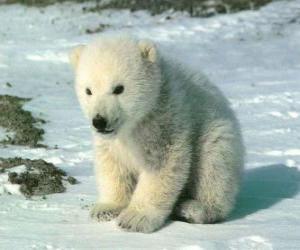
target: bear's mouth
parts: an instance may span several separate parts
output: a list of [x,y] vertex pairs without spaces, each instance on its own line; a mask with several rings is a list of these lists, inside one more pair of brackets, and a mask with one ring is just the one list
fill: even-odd
[[97,130],[98,133],[105,134],[110,134],[114,132],[114,129],[105,129],[103,130]]

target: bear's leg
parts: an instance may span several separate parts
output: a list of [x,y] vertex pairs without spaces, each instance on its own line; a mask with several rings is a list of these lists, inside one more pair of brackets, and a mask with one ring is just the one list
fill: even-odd
[[171,153],[166,165],[162,168],[158,170],[143,171],[139,177],[138,183],[128,207],[122,211],[118,218],[118,225],[123,229],[128,231],[148,233],[152,232],[160,228],[165,223],[173,209],[175,203],[187,180],[190,164],[189,146],[184,146],[179,149],[175,149],[176,153]]
[[198,166],[192,169],[191,175],[191,179],[187,187],[188,191],[188,195],[193,200],[186,200],[178,204],[175,210],[176,215],[184,218],[188,221],[195,223],[214,223],[225,219],[231,211],[234,205],[235,199],[240,183],[240,176],[243,165],[243,157],[244,151],[242,142],[238,130],[230,122],[220,121],[210,125],[204,136],[199,139],[199,159]]
[[131,198],[136,182],[133,173],[128,170],[125,166],[121,166],[109,154],[104,154],[106,155],[101,155],[96,158],[96,176],[100,194],[98,202],[95,204],[90,213],[91,217],[99,221],[108,221],[113,219],[118,216],[123,209],[127,206]]

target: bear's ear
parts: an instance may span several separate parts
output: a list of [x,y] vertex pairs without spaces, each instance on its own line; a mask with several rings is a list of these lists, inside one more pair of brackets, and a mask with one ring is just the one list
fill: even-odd
[[72,66],[75,68],[77,67],[78,63],[79,60],[82,52],[85,46],[83,45],[78,45],[77,47],[73,48],[73,49],[69,54],[69,60]]
[[158,60],[157,59],[158,55],[157,56],[157,51],[156,47],[154,43],[148,40],[142,40],[141,42],[140,40],[138,44],[141,52],[142,57],[153,63]]

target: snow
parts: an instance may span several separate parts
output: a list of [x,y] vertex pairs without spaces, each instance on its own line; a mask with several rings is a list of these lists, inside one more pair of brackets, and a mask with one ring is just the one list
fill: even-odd
[[[0,93],[34,98],[24,107],[48,122],[43,127],[46,131],[44,144],[50,145],[50,149],[9,146],[0,148],[0,157],[11,157],[42,158],[55,164],[80,181],[80,185],[68,186],[66,193],[47,196],[46,200],[39,198],[28,200],[17,194],[7,195],[7,180],[3,174],[0,180],[0,231],[0,249],[180,249],[184,250],[221,249],[300,249],[300,142],[300,98],[299,75],[300,65],[298,49],[300,44],[300,0],[274,2],[257,11],[246,11],[235,14],[217,16],[210,18],[191,18],[181,13],[167,13],[157,16],[151,16],[143,11],[132,13],[128,11],[105,11],[101,13],[83,12],[82,7],[87,5],[68,3],[41,8],[31,8],[18,5],[0,5]],[[96,200],[96,189],[92,163],[92,148],[89,127],[80,110],[72,85],[73,78],[72,71],[67,62],[67,53],[74,45],[87,42],[97,36],[84,33],[86,29],[96,29],[100,24],[112,25],[106,32],[126,32],[140,37],[154,39],[161,46],[195,70],[201,69],[221,88],[229,99],[241,122],[248,154],[243,187],[235,210],[230,219],[223,223],[211,225],[194,225],[181,222],[171,222],[158,232],[149,235],[121,232],[113,222],[97,223],[88,218],[89,206]],[[7,87],[6,82],[10,82],[13,87]],[[16,193],[17,189],[8,188]],[[1,136],[6,132],[1,130]]]

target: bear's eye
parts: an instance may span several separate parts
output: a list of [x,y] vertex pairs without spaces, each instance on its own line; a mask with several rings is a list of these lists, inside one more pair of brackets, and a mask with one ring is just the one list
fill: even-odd
[[113,94],[118,95],[122,93],[123,93],[124,89],[124,86],[122,85],[118,85],[114,88],[113,93]]
[[87,87],[85,91],[87,95],[92,95],[92,93],[90,89],[88,88]]

